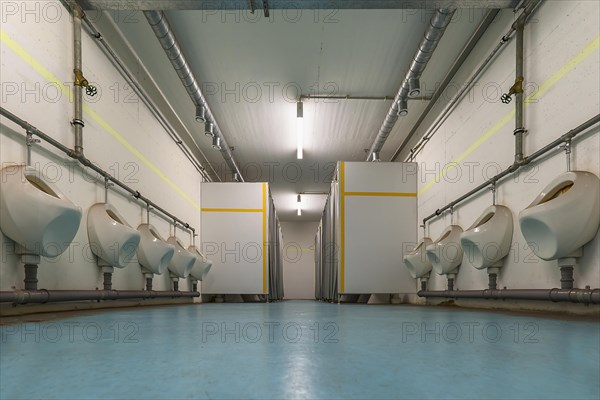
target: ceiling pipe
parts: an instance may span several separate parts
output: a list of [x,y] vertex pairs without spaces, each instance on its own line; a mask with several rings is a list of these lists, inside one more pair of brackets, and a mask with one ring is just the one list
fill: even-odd
[[243,183],[244,181],[243,175],[234,159],[229,146],[213,114],[200,89],[198,82],[195,77],[178,41],[167,20],[165,14],[161,11],[144,11],[144,14],[167,56],[193,102],[195,107],[202,106],[205,111],[205,120],[213,123],[215,136],[219,138],[221,155],[232,171],[232,175],[236,172]]
[[[167,133],[206,181],[213,181],[208,173],[192,152],[186,146],[173,127],[162,114],[146,92],[138,83],[129,69],[120,59],[104,38],[104,37],[84,12],[81,19],[86,32],[94,39],[96,43],[125,80],[142,100],[157,120],[163,127]],[[64,7],[70,12],[73,17],[73,0],[60,0]],[[206,161],[216,177],[219,178],[202,151],[198,148],[199,152]]]
[[[447,0],[336,0],[335,2],[325,3],[321,0],[278,0],[270,2],[262,0],[263,7],[272,10],[322,10],[326,6],[337,10],[346,9],[406,9],[431,10],[438,8],[457,7],[474,9],[499,8],[513,8],[519,0],[471,0],[467,1]],[[244,0],[222,0],[218,1],[212,0],[145,0],[79,0],[85,9],[117,10],[123,11],[124,7],[128,10],[200,10],[204,11],[215,10],[221,11],[226,10],[244,10]]]
[[417,51],[414,56],[413,60],[393,103],[367,155],[367,161],[371,158],[373,153],[380,152],[384,144],[392,130],[398,118],[399,112],[401,116],[407,114],[407,109],[406,104],[409,97],[411,86],[415,90],[418,81],[426,67],[454,14],[455,8],[448,8],[446,9],[436,9]]
[[442,95],[466,60],[470,55],[477,44],[499,12],[499,9],[490,9],[470,37],[439,86],[432,95],[429,102],[409,132],[395,152],[390,161],[395,161],[399,154],[407,144],[435,105],[437,101]]

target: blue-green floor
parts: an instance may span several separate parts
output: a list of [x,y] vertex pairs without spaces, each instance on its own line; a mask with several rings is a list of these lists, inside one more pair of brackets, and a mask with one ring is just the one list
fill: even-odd
[[410,306],[340,305],[306,301],[290,301],[270,304],[207,304],[111,311],[44,322],[1,326],[0,399],[33,398],[75,399],[220,398],[235,399],[292,398],[349,399],[385,398],[556,399],[600,398],[600,324],[593,322],[567,321],[485,312]]

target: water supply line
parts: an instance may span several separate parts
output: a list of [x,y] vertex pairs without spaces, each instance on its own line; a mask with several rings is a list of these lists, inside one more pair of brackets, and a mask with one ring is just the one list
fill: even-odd
[[164,215],[164,218],[170,221],[175,220],[183,227],[188,230],[195,232],[195,228],[158,205],[148,198],[142,195],[139,191],[135,190],[99,167],[83,155],[77,156],[74,150],[69,148],[24,120],[4,108],[0,105],[0,115],[15,123],[21,127],[27,132],[29,132],[56,148],[68,156],[77,160],[84,166],[89,168],[102,177],[107,179],[114,184],[132,195],[135,199],[152,207],[157,211]]
[[84,127],[82,106],[83,104],[83,87],[90,85],[83,75],[82,68],[82,44],[81,40],[83,11],[76,1],[72,0],[71,5],[73,20],[74,50],[73,54],[74,70],[75,77],[73,86],[74,100],[74,117],[71,123],[74,129],[75,138],[74,153],[75,157],[83,156],[83,127]]
[[511,88],[509,92],[514,94],[515,98],[515,128],[514,132],[515,140],[515,158],[514,162],[517,167],[523,162],[524,156],[524,143],[523,138],[526,131],[524,125],[524,105],[523,101],[524,93],[523,87],[524,77],[524,33],[525,17],[522,15],[516,22],[516,79],[514,84]]
[[[429,128],[415,146],[413,146],[404,161],[413,161],[416,156],[425,146],[428,141],[436,134],[439,129],[459,103],[473,86],[482,74],[486,71],[488,67],[498,54],[514,36],[517,29],[517,21],[521,20],[525,24],[531,17],[542,2],[541,0],[531,0],[524,6],[523,11],[511,26],[507,33],[503,35],[497,45],[477,68],[474,73],[470,76],[456,95],[452,98]],[[412,137],[416,133],[417,123],[395,152],[391,161],[395,161],[396,159],[404,149]]]
[[449,8],[447,9],[437,9],[431,18],[427,29],[417,51],[414,56],[408,71],[377,135],[367,155],[367,162],[371,159],[373,153],[380,152],[384,144],[392,130],[399,116],[408,114],[407,102],[408,98],[420,95],[419,80],[435,50],[454,14],[455,8]]
[[230,168],[232,173],[237,173],[240,180],[244,182],[243,175],[234,158],[230,148],[211,110],[200,89],[200,85],[196,79],[179,43],[166,18],[165,14],[161,11],[144,11],[144,14],[167,56],[194,104],[194,109],[201,106],[205,112],[205,120],[212,122],[214,129],[214,135],[219,139],[221,155]]
[[[95,41],[113,65],[120,73],[125,80],[142,100],[156,119],[163,127],[167,133],[178,146],[194,167],[202,176],[208,182],[213,181],[202,164],[198,161],[187,147],[186,147],[173,127],[163,115],[151,98],[134,77],[129,68],[123,63],[98,30],[92,21],[91,21],[84,12],[81,21],[85,23],[84,28]],[[220,178],[200,148],[197,148],[216,177],[220,180]],[[69,0],[60,0],[69,12],[74,13]],[[188,132],[191,138],[193,136]]]
[[549,152],[556,150],[562,143],[570,142],[580,134],[592,127],[600,122],[600,113],[580,125],[559,137],[542,148],[528,156],[524,158],[522,162],[517,165],[513,164],[498,174],[478,186],[437,210],[423,219],[423,224],[430,220],[438,217],[443,214],[446,210],[452,208],[492,185],[500,183],[502,179],[511,174],[516,172],[520,168],[532,162]]

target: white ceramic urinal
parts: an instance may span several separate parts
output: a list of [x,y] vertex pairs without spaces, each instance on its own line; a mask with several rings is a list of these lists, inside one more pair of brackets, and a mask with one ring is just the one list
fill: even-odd
[[484,210],[480,217],[465,231],[461,234],[460,239],[465,258],[477,269],[482,269],[487,268],[489,273],[494,274],[498,274],[498,268],[502,267],[503,260],[508,254],[510,250],[513,232],[513,217],[511,211],[507,207],[499,205],[492,205]]
[[449,278],[455,276],[462,262],[463,252],[460,243],[460,235],[463,231],[461,227],[457,225],[450,225],[444,230],[439,238],[433,243],[426,247],[427,255],[436,273],[440,275],[449,275]]
[[185,249],[182,244],[180,240],[174,236],[172,236],[167,239],[167,243],[173,245],[175,250],[174,255],[169,264],[168,267],[169,270],[174,277],[181,278],[186,278],[189,274],[191,269],[192,269],[197,258],[196,256]]
[[17,243],[17,253],[30,257],[26,263],[39,264],[39,256],[55,257],[63,253],[75,237],[79,227],[82,215],[81,208],[72,203],[56,186],[48,182],[41,172],[30,166],[18,165],[5,167],[1,170],[0,201],[0,228],[5,235]]
[[432,265],[427,256],[426,251],[427,246],[432,245],[432,240],[427,237],[423,237],[418,243],[414,250],[407,254],[403,259],[406,267],[409,271],[412,277],[417,279],[424,278],[428,278],[432,269]]
[[188,251],[197,256],[197,258],[190,272],[192,279],[199,281],[203,281],[206,276],[210,270],[212,266],[212,261],[207,259],[203,253],[196,247],[196,246],[192,245],[188,247]]
[[119,213],[116,208],[107,203],[96,203],[90,207],[88,211],[87,224],[88,236],[92,252],[98,257],[98,264],[101,268],[106,266],[111,267],[123,268],[129,263],[135,254],[140,242],[140,233],[128,225],[124,219]]
[[596,235],[600,221],[600,181],[597,176],[589,172],[581,171],[572,171],[563,174],[554,179],[534,200],[530,205],[519,214],[519,224],[524,237],[536,255],[541,259],[549,260],[580,257],[582,253],[582,247]]
[[137,229],[140,233],[140,243],[137,251],[138,261],[145,271],[144,272],[146,276],[148,273],[161,274],[165,271],[174,254],[174,246],[165,242],[153,225],[149,224],[140,224]]

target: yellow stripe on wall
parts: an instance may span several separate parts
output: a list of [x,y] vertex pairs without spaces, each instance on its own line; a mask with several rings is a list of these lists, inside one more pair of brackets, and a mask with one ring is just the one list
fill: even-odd
[[[569,60],[558,70],[539,86],[538,90],[524,99],[524,108],[536,102],[552,87],[562,79],[578,65],[600,48],[600,35],[588,43],[585,47]],[[515,112],[514,108],[499,120],[457,157],[446,165],[433,179],[422,187],[418,192],[419,195],[423,194],[433,186],[438,183],[446,176],[448,172],[457,167],[457,165],[486,141],[501,129],[514,118]]]
[[263,294],[267,294],[267,184],[263,182],[262,187],[263,191],[262,196],[262,227],[263,249]]
[[[115,129],[104,119],[99,115],[85,102],[83,105],[83,112],[87,115],[131,153],[141,161],[164,182],[195,208],[200,210],[200,205],[196,202],[179,187],[166,176],[161,170],[132,145]],[[74,100],[71,89],[58,79],[53,73],[48,70],[38,61],[4,31],[0,29],[0,41],[4,44],[29,65],[48,82],[53,84],[60,88],[63,93],[69,96],[70,101]]]

